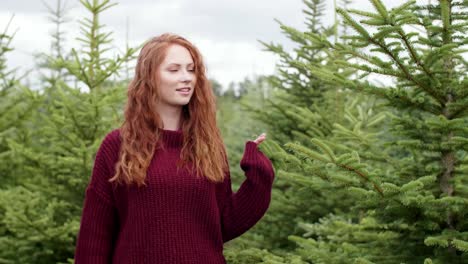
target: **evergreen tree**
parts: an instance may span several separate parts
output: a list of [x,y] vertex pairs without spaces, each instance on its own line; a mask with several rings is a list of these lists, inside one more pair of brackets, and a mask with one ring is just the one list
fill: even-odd
[[24,132],[27,136],[22,140],[7,139],[11,160],[22,166],[14,171],[17,184],[13,187],[0,191],[0,211],[2,215],[2,243],[0,243],[0,259],[5,263],[72,263],[79,226],[85,190],[91,175],[93,157],[106,133],[117,126],[121,120],[125,91],[125,87],[118,83],[112,83],[108,79],[119,70],[126,61],[132,58],[137,49],[129,49],[121,56],[114,58],[106,58],[104,54],[109,51],[111,42],[110,33],[103,32],[103,25],[99,22],[100,13],[113,6],[108,0],[83,1],[82,5],[91,13],[91,18],[82,20],[81,51],[72,49],[72,59],[68,60],[59,54],[51,55],[48,60],[57,69],[64,69],[65,74],[79,80],[78,87],[71,87],[62,75],[56,75],[53,82],[48,82],[49,88],[42,98],[42,103],[34,114],[28,118],[30,129]]
[[[246,78],[242,81],[235,83],[231,83],[230,87],[220,96],[217,97],[217,104],[218,108],[217,115],[217,122],[224,139],[227,150],[231,170],[230,170],[233,183],[235,190],[244,181],[245,177],[244,173],[239,166],[245,146],[246,140],[253,140],[266,129],[265,125],[253,119],[246,105],[257,104],[262,104],[262,93],[261,86],[266,82],[266,78],[261,75],[253,79]],[[234,88],[235,87],[244,92],[236,92]]]
[[[337,184],[344,181],[349,183],[334,191],[338,193],[348,193],[353,202],[351,210],[354,214],[336,214],[326,217],[315,223],[302,223],[301,227],[307,232],[302,236],[291,236],[299,245],[297,252],[307,261],[320,263],[468,263],[468,224],[467,217],[468,195],[466,186],[467,178],[468,107],[467,88],[466,34],[468,27],[466,22],[468,3],[464,1],[439,1],[435,4],[423,5],[411,0],[389,11],[380,0],[371,0],[376,12],[338,9],[346,24],[355,31],[356,35],[344,36],[345,43],[331,43],[323,35],[312,33],[307,36],[310,41],[325,48],[328,53],[334,55],[331,63],[346,70],[353,70],[356,74],[348,75],[313,62],[304,64],[315,77],[332,85],[337,85],[365,94],[370,94],[382,99],[391,109],[388,128],[376,142],[369,141],[369,147],[380,150],[375,157],[384,161],[379,164],[373,164],[368,161],[366,152],[359,148],[342,153],[343,146],[356,139],[347,137],[331,142],[314,138],[310,140],[314,147],[305,147],[300,144],[291,143],[286,146],[305,162],[324,165],[319,170],[313,165],[312,176],[319,171],[325,174],[330,182]],[[335,134],[344,136],[356,134],[343,127],[337,127]],[[381,83],[375,82],[372,77],[386,76],[390,81]],[[354,19],[353,14],[365,18],[359,22]],[[309,180],[315,183],[316,177]]]
[[[290,258],[288,252],[295,247],[295,243],[287,240],[291,234],[300,235],[303,231],[298,227],[298,222],[306,221],[315,222],[320,218],[332,212],[345,212],[351,203],[346,194],[328,195],[326,190],[331,191],[336,187],[325,179],[315,181],[313,188],[308,188],[311,181],[306,178],[310,173],[310,164],[303,164],[296,158],[291,158],[280,146],[292,140],[312,147],[309,137],[331,139],[334,121],[344,122],[343,114],[346,108],[344,98],[353,93],[343,91],[342,86],[330,85],[312,75],[308,68],[303,65],[310,61],[319,63],[325,67],[337,69],[334,65],[329,65],[327,53],[322,51],[322,46],[316,45],[306,38],[308,33],[315,32],[321,32],[328,38],[334,31],[320,24],[322,13],[323,1],[305,1],[307,9],[303,11],[307,16],[306,22],[308,26],[305,32],[301,32],[295,29],[281,24],[281,27],[287,36],[298,45],[293,54],[284,51],[281,45],[269,44],[264,43],[268,50],[273,52],[281,58],[278,68],[279,73],[257,84],[257,89],[267,86],[269,96],[261,98],[254,104],[246,105],[247,109],[255,113],[254,119],[259,120],[266,125],[270,140],[265,143],[264,147],[265,151],[275,164],[277,175],[273,192],[273,197],[269,211],[258,225],[239,243],[239,248],[249,251],[254,247],[269,250],[278,256]],[[252,263],[260,260],[246,252],[239,252],[253,258]],[[356,106],[357,102],[348,102],[350,109]],[[264,261],[269,257],[268,253],[263,252]]]
[[[466,111],[466,79],[463,74],[466,70],[466,63],[461,54],[466,24],[460,22],[466,15],[464,2],[442,3],[426,6],[416,5],[413,1],[389,11],[378,1],[371,1],[379,12],[375,14],[354,10],[350,12],[372,18],[362,22],[378,28],[372,35],[340,8],[344,22],[363,36],[343,36],[343,42],[330,43],[327,33],[302,32],[282,26],[301,46],[300,50],[315,47],[316,54],[326,54],[323,60],[303,60],[299,55],[291,56],[279,46],[269,45],[271,51],[280,54],[284,68],[280,73],[284,80],[273,79],[272,86],[280,88],[281,93],[265,111],[258,111],[258,117],[275,129],[275,141],[269,144],[268,150],[279,170],[271,208],[259,226],[267,222],[271,233],[278,234],[278,221],[292,235],[288,238],[299,245],[295,253],[281,251],[282,246],[271,247],[269,243],[248,244],[229,259],[234,263],[289,263],[305,261],[315,263],[445,263],[465,263],[466,225],[464,212],[466,208],[466,192],[463,184],[466,180],[466,118],[462,116],[451,125],[445,111],[432,114],[431,93],[427,94],[420,84],[450,90],[443,105],[458,115]],[[303,85],[302,91],[297,92],[293,89],[310,80],[317,80],[322,90],[317,94],[321,100],[301,99],[299,95],[313,85]],[[371,83],[373,74],[395,77],[393,85]],[[318,205],[329,206],[329,215],[316,220],[327,211],[307,215],[311,207]],[[454,190],[450,195],[444,190],[447,167],[450,172]],[[286,152],[274,142],[287,142],[289,137],[297,142],[286,144]],[[408,26],[424,31],[426,36],[408,30]],[[304,231],[291,230],[297,220]],[[287,211],[301,203],[303,211]],[[455,41],[444,48],[444,39]],[[291,190],[294,195],[285,195],[285,186]],[[378,52],[385,54],[391,59],[385,61]],[[303,185],[302,193],[298,192],[297,184]],[[443,12],[451,13],[450,18],[444,17]],[[303,217],[302,221],[291,216]],[[276,221],[268,221],[277,215]],[[377,49],[368,49],[373,44]],[[287,221],[288,216],[296,221]],[[279,207],[284,214],[277,213]],[[452,150],[454,155],[446,156]],[[341,100],[336,105],[333,100]]]
[[49,53],[40,53],[36,55],[37,67],[43,71],[40,71],[41,87],[46,95],[49,89],[53,89],[55,87],[55,83],[61,81],[70,82],[71,76],[66,71],[64,67],[56,67],[53,62],[59,58],[64,58],[67,60],[71,60],[71,54],[65,54],[64,47],[66,32],[62,30],[64,24],[70,21],[67,12],[69,10],[67,5],[61,0],[56,0],[56,6],[54,8],[44,2],[45,5],[49,13],[48,21],[52,22],[55,28],[50,35],[52,39]]
[[26,126],[25,121],[31,114],[38,102],[38,94],[30,90],[26,87],[20,84],[20,80],[24,77],[17,75],[16,69],[9,69],[7,63],[6,55],[13,50],[11,43],[15,35],[9,33],[9,27],[14,17],[12,17],[2,33],[0,33],[0,157],[3,162],[0,163],[0,173],[2,180],[0,183],[0,189],[15,185],[18,179],[15,175],[15,171],[18,167],[19,161],[14,161],[8,162],[11,151],[8,146],[7,139],[14,139],[19,141],[24,140],[24,130],[30,129]]

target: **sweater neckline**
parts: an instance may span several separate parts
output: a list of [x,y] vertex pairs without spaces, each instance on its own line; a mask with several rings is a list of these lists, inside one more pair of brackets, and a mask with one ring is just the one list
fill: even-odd
[[170,148],[178,148],[182,147],[183,143],[183,132],[181,129],[175,130],[173,130],[159,129],[160,133],[160,138],[165,147]]

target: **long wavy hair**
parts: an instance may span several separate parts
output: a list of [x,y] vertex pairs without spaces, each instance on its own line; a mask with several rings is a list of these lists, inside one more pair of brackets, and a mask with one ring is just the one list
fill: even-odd
[[184,38],[174,34],[166,33],[151,39],[145,43],[140,52],[135,70],[135,75],[128,87],[128,99],[125,107],[123,123],[120,128],[121,147],[118,161],[115,165],[115,175],[108,181],[129,184],[135,183],[139,186],[145,185],[147,170],[157,145],[163,125],[160,117],[156,110],[159,97],[158,85],[160,77],[158,73],[159,68],[165,57],[169,47],[175,44],[185,47],[191,54],[195,67],[196,81],[193,93],[189,103],[183,106],[181,126],[184,140],[177,166],[191,164],[192,171],[198,177],[204,177],[213,182],[219,182],[223,181],[228,167],[225,147],[216,123],[216,99],[210,83],[205,74],[206,69],[199,51],[196,47]]

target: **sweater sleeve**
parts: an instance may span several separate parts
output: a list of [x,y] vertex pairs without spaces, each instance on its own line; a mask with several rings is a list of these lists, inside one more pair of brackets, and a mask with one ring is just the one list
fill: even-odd
[[274,171],[270,160],[257,148],[257,144],[252,141],[247,141],[245,147],[245,151],[240,163],[241,168],[244,172],[246,178],[236,193],[232,193],[230,174],[228,169],[224,182],[219,186],[218,195],[218,199],[220,206],[220,211],[223,242],[231,240],[243,234],[258,222],[266,212],[269,206],[271,198],[271,191],[274,178]]
[[92,172],[91,179],[86,189],[84,203],[79,232],[77,238],[75,253],[75,264],[108,264],[112,262],[112,257],[115,237],[117,232],[117,214],[113,199],[111,183],[107,181],[110,177],[113,171],[111,161],[113,159],[111,155],[115,152],[115,140],[108,134],[97,151]]

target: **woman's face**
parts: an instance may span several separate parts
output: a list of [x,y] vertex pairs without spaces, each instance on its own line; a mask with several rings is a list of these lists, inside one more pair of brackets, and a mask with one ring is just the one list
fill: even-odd
[[158,70],[160,81],[159,85],[160,103],[159,101],[160,107],[179,107],[188,104],[192,95],[196,81],[196,76],[194,71],[195,67],[193,60],[189,51],[185,47],[175,44],[168,47],[166,55]]

